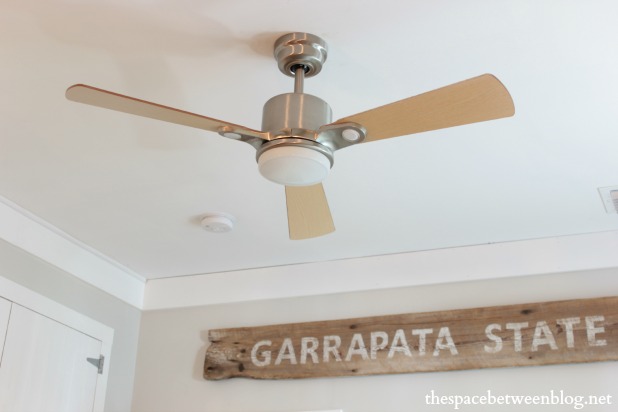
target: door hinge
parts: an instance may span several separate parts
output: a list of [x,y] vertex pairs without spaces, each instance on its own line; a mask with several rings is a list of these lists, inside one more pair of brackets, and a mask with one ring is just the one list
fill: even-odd
[[105,358],[101,354],[99,358],[87,358],[87,361],[98,369],[98,374],[102,374],[103,372]]

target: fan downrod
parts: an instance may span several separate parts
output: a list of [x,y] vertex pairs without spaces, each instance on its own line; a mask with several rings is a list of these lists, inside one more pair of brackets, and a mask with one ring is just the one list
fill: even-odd
[[[332,119],[332,111],[327,102],[315,96],[303,93],[304,78],[317,75],[321,70],[327,56],[327,45],[324,40],[313,34],[298,32],[284,34],[274,42],[274,56],[282,73],[295,79],[294,92],[275,96],[264,104],[262,129],[270,134],[273,140],[284,138],[306,139],[308,145],[323,146],[316,142],[316,131],[324,125],[331,123]],[[268,142],[259,146],[257,157],[263,152],[271,147]],[[331,152],[330,157],[332,166],[332,148],[325,147],[324,150]]]

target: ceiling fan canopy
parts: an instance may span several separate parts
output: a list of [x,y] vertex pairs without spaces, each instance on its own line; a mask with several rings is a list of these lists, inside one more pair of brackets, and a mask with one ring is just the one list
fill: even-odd
[[306,33],[288,33],[275,41],[274,54],[281,72],[294,78],[294,92],[274,96],[264,104],[261,131],[81,84],[73,85],[67,89],[66,96],[69,100],[127,113],[215,132],[225,137],[250,144],[255,148],[259,172],[267,179],[285,185],[290,239],[306,239],[328,234],[335,230],[332,218],[321,182],[327,177],[334,163],[334,152],[356,144],[512,116],[514,112],[514,105],[510,95],[501,82],[492,75],[486,74],[344,118],[332,122],[332,110],[325,101],[315,96],[304,93],[304,79],[319,74],[326,60],[328,51],[326,42],[318,36]]

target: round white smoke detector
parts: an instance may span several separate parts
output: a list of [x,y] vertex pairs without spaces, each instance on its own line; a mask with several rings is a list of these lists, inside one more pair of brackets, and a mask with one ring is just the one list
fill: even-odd
[[290,146],[283,146],[270,149],[261,154],[258,160],[258,168],[261,174],[267,179],[276,183],[288,186],[305,186],[319,183],[327,177],[330,171],[331,166],[331,162],[327,156],[315,150],[306,147]]
[[234,227],[235,219],[231,215],[223,213],[212,213],[204,216],[201,221],[201,226],[206,230],[210,232],[217,233],[223,233],[230,232]]

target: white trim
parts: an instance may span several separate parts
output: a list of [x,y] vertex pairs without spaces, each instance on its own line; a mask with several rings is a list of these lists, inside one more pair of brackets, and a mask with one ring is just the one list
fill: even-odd
[[12,244],[30,253],[137,308],[142,308],[144,294],[145,278],[107,257],[29,212],[0,195],[0,237]]
[[105,399],[114,333],[113,329],[105,325],[63,306],[56,302],[34,292],[20,285],[0,276],[0,297],[4,298],[50,318],[101,341],[101,353],[105,358],[103,373],[97,380],[97,384],[93,411],[100,412],[104,410]]
[[143,310],[150,310],[196,306],[258,300],[306,296],[474,280],[611,268],[618,268],[618,231],[483,245],[381,256],[219,273],[151,280],[146,285]]
[[150,310],[269,299],[306,296],[483,279],[618,267],[618,231],[613,231],[569,236],[481,245],[342,260],[151,280],[146,283],[144,278],[0,196],[0,237],[30,253],[139,309]]

